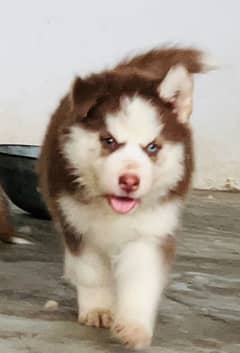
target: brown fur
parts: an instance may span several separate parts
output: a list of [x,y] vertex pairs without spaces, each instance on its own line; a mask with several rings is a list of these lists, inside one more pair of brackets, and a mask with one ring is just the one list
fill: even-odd
[[193,48],[189,48],[165,47],[166,48],[155,49],[145,54],[140,55],[133,58],[129,60],[126,60],[117,66],[117,70],[127,71],[134,70],[138,70],[146,73],[146,75],[155,79],[157,77],[162,79],[166,74],[171,67],[177,64],[181,64],[185,66],[189,73],[193,74],[195,73],[199,73],[203,71],[202,63],[201,62],[202,52],[198,50]]
[[176,255],[176,240],[174,236],[170,235],[168,235],[165,239],[161,245],[161,249],[164,255],[164,257],[165,265],[170,269],[174,262]]
[[[190,184],[193,166],[191,132],[187,125],[181,124],[178,120],[172,105],[161,100],[157,93],[157,88],[172,65],[183,64],[190,73],[197,73],[204,70],[201,61],[201,52],[193,49],[164,48],[144,54],[123,62],[113,70],[91,75],[85,79],[77,78],[74,83],[72,90],[62,101],[50,121],[44,141],[40,161],[40,171],[41,189],[54,220],[65,224],[56,201],[58,195],[66,191],[71,194],[84,199],[84,187],[75,182],[74,174],[61,152],[61,146],[68,137],[69,128],[74,124],[79,124],[85,128],[95,131],[104,129],[104,117],[107,112],[114,112],[118,110],[123,96],[132,96],[136,93],[150,101],[159,111],[162,118],[166,123],[162,134],[164,139],[174,142],[181,141],[185,147],[185,158],[186,172],[181,182],[169,193],[168,197],[184,197]],[[63,227],[63,231],[66,244],[73,253],[79,250],[80,239]]]
[[0,188],[0,240],[8,242],[10,242],[14,235],[14,228],[11,223],[10,221],[9,208],[7,200],[5,196],[1,187]]

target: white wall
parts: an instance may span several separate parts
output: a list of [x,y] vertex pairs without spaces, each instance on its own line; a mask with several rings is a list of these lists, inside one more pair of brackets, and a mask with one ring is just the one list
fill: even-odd
[[239,19],[240,5],[239,0],[180,0],[123,0],[119,1],[109,0],[86,0],[39,0],[4,1],[0,0],[1,9],[0,14],[0,143],[12,143],[39,144],[51,112],[59,99],[67,90],[74,75],[105,68],[126,55],[140,49],[148,48],[167,42],[196,45],[209,50],[220,59],[223,64],[222,70],[196,79],[195,108],[192,119],[195,130],[197,150],[197,169],[195,185],[199,187],[223,187],[228,177],[233,185],[240,187],[240,144],[239,140],[240,124],[240,23]]

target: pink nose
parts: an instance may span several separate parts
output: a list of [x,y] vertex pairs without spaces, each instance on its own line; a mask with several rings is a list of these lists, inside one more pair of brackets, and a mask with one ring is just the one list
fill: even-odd
[[119,184],[121,189],[126,192],[129,193],[137,190],[139,186],[140,182],[140,181],[139,177],[133,174],[124,174],[119,177]]

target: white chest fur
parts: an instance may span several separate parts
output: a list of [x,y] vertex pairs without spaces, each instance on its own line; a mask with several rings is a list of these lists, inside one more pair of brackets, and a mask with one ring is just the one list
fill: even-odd
[[181,208],[181,201],[169,201],[151,208],[137,210],[131,214],[123,215],[114,213],[109,207],[105,205],[87,204],[83,204],[77,201],[69,195],[59,197],[58,202],[68,224],[74,228],[79,235],[82,235],[85,242],[100,248],[106,253],[113,256],[122,246],[130,241],[142,238],[146,240],[160,242],[167,234],[173,234],[178,226],[179,220],[179,215]]

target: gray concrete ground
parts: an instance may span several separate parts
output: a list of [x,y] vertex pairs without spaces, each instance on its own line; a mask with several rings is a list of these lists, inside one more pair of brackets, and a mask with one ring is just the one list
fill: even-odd
[[[148,352],[175,353],[240,353],[240,239],[239,235],[240,225],[240,194],[215,192],[194,192],[188,203],[185,213],[182,232],[179,236],[178,253],[176,265],[172,274],[172,280],[159,309],[158,321],[153,344]],[[34,241],[32,246],[21,246],[0,244],[0,353],[66,353],[125,352],[124,348],[114,341],[106,330],[83,327],[76,322],[77,309],[74,290],[61,278],[62,270],[61,246],[58,238],[53,230],[50,222],[37,220],[15,211],[13,217],[19,233]],[[44,304],[49,299],[59,301],[59,309],[51,312],[44,309]]]

